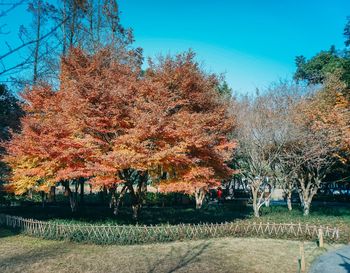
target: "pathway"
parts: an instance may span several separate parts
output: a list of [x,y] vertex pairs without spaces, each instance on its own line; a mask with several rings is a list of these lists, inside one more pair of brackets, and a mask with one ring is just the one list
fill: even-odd
[[328,252],[322,255],[316,259],[312,265],[310,270],[309,273],[350,273],[350,246],[346,246],[339,249]]

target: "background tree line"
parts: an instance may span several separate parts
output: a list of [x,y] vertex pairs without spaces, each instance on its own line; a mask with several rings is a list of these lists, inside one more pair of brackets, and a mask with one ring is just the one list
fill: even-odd
[[[230,89],[220,76],[205,73],[199,66],[192,52],[150,61],[147,71],[142,71],[142,49],[133,47],[132,30],[123,28],[120,22],[117,1],[87,1],[65,0],[56,5],[43,1],[19,1],[0,15],[4,17],[25,2],[33,19],[31,26],[21,27],[19,33],[19,45],[8,45],[8,51],[1,55],[2,68],[0,75],[11,83],[10,87],[23,89],[20,100],[10,93],[6,86],[2,85],[1,139],[7,142],[3,146],[2,180],[7,181],[6,190],[25,195],[33,191],[50,192],[58,182],[65,187],[73,211],[77,210],[77,197],[79,188],[82,197],[85,183],[110,192],[112,197],[110,204],[116,214],[121,199],[127,191],[132,197],[132,207],[136,219],[148,184],[154,183],[164,192],[178,191],[194,195],[199,209],[208,190],[235,176],[244,179],[252,193],[254,215],[258,217],[261,206],[268,205],[274,187],[282,187],[286,193],[288,206],[291,210],[291,193],[298,191],[305,216],[309,213],[311,202],[323,182],[333,178],[341,180],[349,175],[349,72],[349,19],[344,31],[346,47],[342,50],[331,49],[321,52],[309,60],[301,56],[296,58],[295,82],[281,82],[255,96],[231,96]],[[9,66],[5,59],[14,54],[21,54],[24,60]],[[117,185],[123,185],[119,195],[115,194]],[[71,189],[71,185],[75,185],[75,193]]]

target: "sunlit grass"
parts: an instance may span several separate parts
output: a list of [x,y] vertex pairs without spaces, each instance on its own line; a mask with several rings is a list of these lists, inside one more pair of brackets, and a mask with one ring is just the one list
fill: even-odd
[[[0,238],[0,272],[4,273],[11,272],[55,272],[59,273],[68,272],[129,272],[220,272],[251,273],[298,272],[299,242],[286,240],[226,238],[171,243],[127,246],[103,246],[80,244],[62,241],[51,241],[14,234],[4,229],[0,229],[0,234],[7,235]],[[306,260],[308,268],[315,257],[324,252],[324,249],[319,249],[314,242],[305,242],[305,249]],[[325,245],[328,250],[338,246]]]

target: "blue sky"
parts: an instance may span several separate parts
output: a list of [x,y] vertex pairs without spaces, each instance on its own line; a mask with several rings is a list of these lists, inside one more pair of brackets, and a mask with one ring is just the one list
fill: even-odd
[[[258,88],[264,88],[274,81],[291,77],[295,69],[294,60],[295,56],[302,54],[309,57],[321,50],[328,49],[333,43],[339,48],[343,47],[343,30],[346,20],[346,16],[350,14],[350,0],[245,0],[119,0],[123,26],[133,27],[136,41],[135,45],[143,48],[146,57],[169,53],[174,54],[192,48],[197,54],[197,58],[209,72],[225,73],[228,82],[233,89],[241,93],[251,92]],[[10,17],[6,18],[7,28],[11,33],[6,36],[6,40],[16,39],[18,25],[30,22],[30,18],[25,11],[25,7],[21,7],[12,12]],[[0,49],[3,53],[5,36],[0,37]]]
[[295,69],[294,60],[296,55],[312,56],[320,50],[327,49],[334,43],[338,48],[343,48],[343,30],[346,20],[346,16],[350,15],[350,0],[344,0],[207,0],[125,0],[120,2],[123,25],[133,27],[137,45],[143,47],[146,56],[154,56],[160,53],[174,53],[191,48],[198,54],[198,60],[202,61],[208,70],[220,73],[225,71],[227,80],[233,89],[244,93],[254,91],[256,87],[262,88],[281,78],[291,77]]

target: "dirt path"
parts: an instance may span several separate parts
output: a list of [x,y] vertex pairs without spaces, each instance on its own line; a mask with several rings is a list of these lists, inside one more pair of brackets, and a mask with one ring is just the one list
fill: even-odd
[[336,250],[330,251],[318,257],[312,265],[310,270],[309,273],[349,273],[350,271],[350,246],[346,246]]

